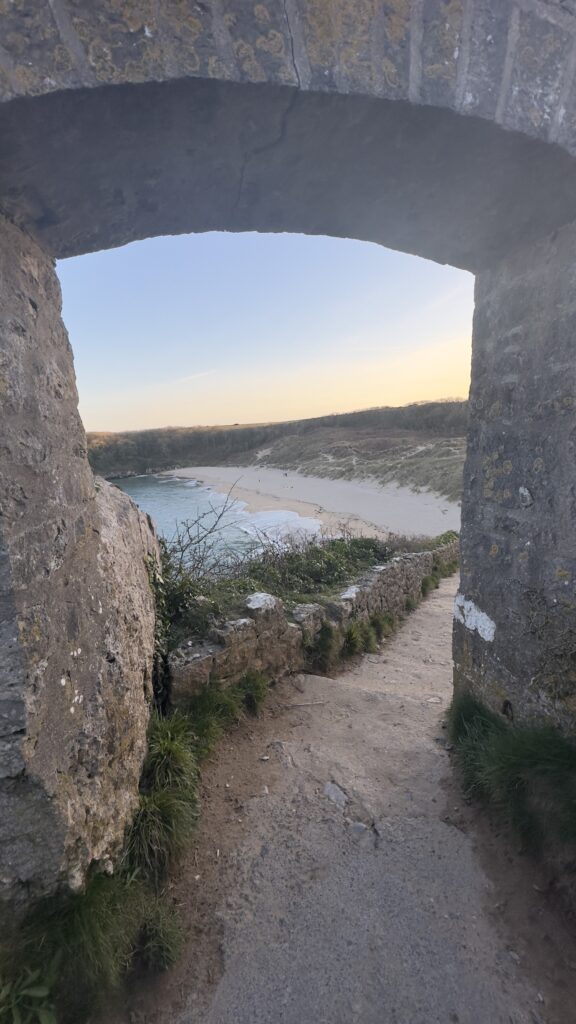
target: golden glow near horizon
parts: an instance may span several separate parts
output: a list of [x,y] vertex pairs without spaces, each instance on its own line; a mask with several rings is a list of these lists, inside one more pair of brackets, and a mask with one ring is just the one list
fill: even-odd
[[404,351],[384,352],[378,357],[352,349],[344,356],[341,351],[337,359],[315,359],[305,366],[288,367],[282,371],[250,368],[240,371],[210,371],[190,376],[163,380],[138,388],[125,387],[107,391],[104,412],[102,402],[81,401],[79,408],[88,431],[121,431],[164,427],[264,422],[305,418],[386,405],[397,406],[414,402],[447,398],[467,398],[469,389],[471,350],[470,339],[451,338]]
[[63,261],[59,265],[64,301],[63,311],[75,354],[81,413],[87,430],[104,432],[166,427],[283,421],[387,405],[468,396],[474,277],[468,273],[364,242],[318,236],[211,233],[150,239],[117,249]]

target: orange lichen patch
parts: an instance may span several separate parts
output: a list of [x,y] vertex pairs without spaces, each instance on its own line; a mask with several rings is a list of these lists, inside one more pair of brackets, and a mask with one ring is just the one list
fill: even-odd
[[241,68],[247,78],[253,82],[259,82],[266,81],[267,77],[264,69],[255,56],[254,47],[242,40],[238,40],[233,46]]
[[285,49],[285,42],[283,36],[277,31],[272,30],[265,36],[259,36],[256,42],[256,48],[278,57],[284,55]]
[[425,17],[424,26],[423,63],[423,79],[450,81],[455,79],[463,17],[463,0],[450,0],[450,3],[439,5],[429,3],[430,13]]
[[254,14],[257,20],[262,23],[266,23],[270,22],[271,18],[270,12],[267,7],[263,4],[256,4],[254,8]]
[[382,62],[382,71],[387,86],[391,89],[398,89],[401,84],[400,76],[397,68],[390,59],[386,58]]
[[337,58],[339,41],[342,37],[342,19],[344,4],[341,0],[334,2],[330,0],[309,0],[302,8],[303,23],[310,65],[314,69],[333,66]]
[[34,4],[0,3],[0,42],[10,64],[15,66],[3,69],[2,80],[7,84],[3,92],[8,95],[16,94],[31,95],[45,92],[51,89],[81,84],[80,77],[71,58],[64,46],[49,4],[38,1]]
[[407,0],[387,0],[384,11],[385,27],[385,33],[388,40],[395,45],[401,45],[406,42],[410,31],[411,11],[411,3]]

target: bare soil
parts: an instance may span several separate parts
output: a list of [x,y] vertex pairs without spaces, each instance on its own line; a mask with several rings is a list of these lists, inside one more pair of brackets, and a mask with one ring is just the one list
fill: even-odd
[[357,661],[335,679],[299,675],[276,686],[260,719],[246,722],[229,734],[203,772],[203,812],[197,841],[172,890],[189,926],[189,937],[179,966],[161,978],[135,985],[127,1006],[113,1020],[119,1024],[425,1024],[568,1024],[575,1019],[576,945],[573,930],[554,903],[546,873],[522,854],[512,838],[462,797],[441,722],[451,695],[451,622],[455,583],[449,579],[420,606],[378,653]]

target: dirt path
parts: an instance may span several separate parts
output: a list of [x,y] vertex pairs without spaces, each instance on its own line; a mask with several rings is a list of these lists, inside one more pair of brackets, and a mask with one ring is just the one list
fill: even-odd
[[196,857],[178,885],[178,896],[191,923],[190,944],[180,966],[156,986],[141,991],[127,1021],[150,1024],[487,1024],[568,1024],[575,1019],[576,948],[543,894],[544,880],[504,836],[497,837],[477,811],[463,802],[451,770],[440,721],[451,694],[450,637],[454,583],[446,580],[378,655],[368,656],[335,680],[304,675],[278,686],[263,717],[250,727],[242,726],[226,741],[205,775],[205,806]]

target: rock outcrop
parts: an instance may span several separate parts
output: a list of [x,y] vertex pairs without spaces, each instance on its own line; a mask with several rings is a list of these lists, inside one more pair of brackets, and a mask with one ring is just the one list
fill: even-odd
[[80,888],[90,864],[113,862],[134,806],[145,745],[151,691],[155,612],[145,559],[156,556],[157,546],[152,527],[126,495],[103,481],[95,481],[87,462],[85,436],[78,414],[72,355],[60,313],[60,290],[52,261],[24,233],[4,221],[0,226],[0,396],[3,418],[0,471],[3,484],[0,512],[0,898],[14,904],[54,891],[60,884]]

